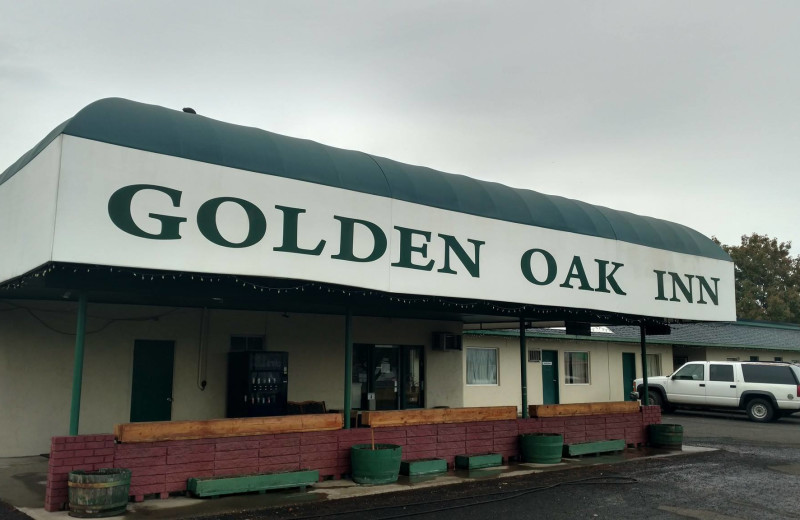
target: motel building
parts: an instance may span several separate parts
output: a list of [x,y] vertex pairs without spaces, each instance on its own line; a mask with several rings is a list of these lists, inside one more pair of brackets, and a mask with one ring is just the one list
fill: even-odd
[[[518,432],[560,429],[576,440],[623,437],[631,444],[642,443],[644,425],[661,417],[648,406],[627,417],[625,427],[576,433],[568,421],[529,417],[529,405],[625,401],[623,378],[642,374],[642,353],[661,354],[666,372],[672,365],[668,346],[647,346],[647,338],[670,333],[670,324],[735,320],[733,262],[713,241],[682,225],[475,179],[210,119],[201,115],[119,99],[104,99],[87,106],[52,132],[0,176],[0,458],[50,453],[47,509],[64,508],[68,470],[131,467],[133,498],[186,491],[186,477],[312,468],[333,479],[348,474],[348,446],[371,437],[404,445],[404,458],[495,451],[514,458]],[[637,326],[642,341],[618,350],[581,344],[543,351],[524,331],[560,327],[576,337],[590,335],[593,326]],[[490,336],[464,332],[497,329],[523,331],[493,344]],[[303,449],[316,438],[321,444],[312,457]],[[429,436],[427,444],[404,442],[413,435]],[[494,432],[476,441],[471,431]],[[234,442],[236,455],[221,455]]]

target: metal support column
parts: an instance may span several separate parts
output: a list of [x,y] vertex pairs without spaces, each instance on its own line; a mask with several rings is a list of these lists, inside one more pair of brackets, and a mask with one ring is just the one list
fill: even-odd
[[646,341],[646,327],[642,324],[640,327],[641,355],[642,372],[643,378],[642,394],[640,398],[642,405],[649,405],[649,392],[648,385],[647,364]]
[[85,329],[86,317],[87,299],[85,294],[81,293],[79,297],[75,344],[73,372],[72,394],[70,418],[70,435],[78,435],[82,384],[82,378],[84,355]]
[[524,318],[521,317],[519,323],[520,350],[521,384],[522,416],[524,418],[529,418],[527,390],[527,359],[526,330]]
[[352,312],[348,306],[345,321],[345,376],[344,399],[344,428],[348,430],[351,426],[351,402],[352,380],[352,366],[353,354],[352,331]]

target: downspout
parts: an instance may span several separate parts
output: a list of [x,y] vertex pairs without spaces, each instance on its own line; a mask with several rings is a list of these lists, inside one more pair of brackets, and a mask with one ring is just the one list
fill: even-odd
[[197,378],[196,383],[199,390],[204,391],[207,384],[206,376],[207,360],[207,344],[208,338],[209,316],[208,308],[204,307],[202,310],[200,329],[197,366]]

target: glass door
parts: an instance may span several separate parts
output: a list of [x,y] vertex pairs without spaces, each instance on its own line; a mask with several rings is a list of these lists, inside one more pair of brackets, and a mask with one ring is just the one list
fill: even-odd
[[354,346],[351,398],[352,409],[371,410],[392,410],[424,407],[424,380],[423,347],[417,346],[375,345],[358,344]]
[[374,384],[375,402],[375,410],[395,410],[399,408],[399,348],[393,346],[381,345],[376,345],[373,350],[373,356],[372,371]]
[[402,349],[402,378],[403,382],[402,391],[402,406],[404,409],[424,407],[423,396],[423,376],[422,347],[416,346],[404,346]]

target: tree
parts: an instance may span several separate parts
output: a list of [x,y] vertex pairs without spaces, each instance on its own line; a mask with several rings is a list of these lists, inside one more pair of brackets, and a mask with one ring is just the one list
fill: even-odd
[[741,236],[741,245],[735,246],[724,245],[714,239],[734,260],[737,318],[748,319],[800,323],[800,255],[793,258],[790,253],[792,242],[779,242],[774,238],[754,233],[749,236],[745,235]]

